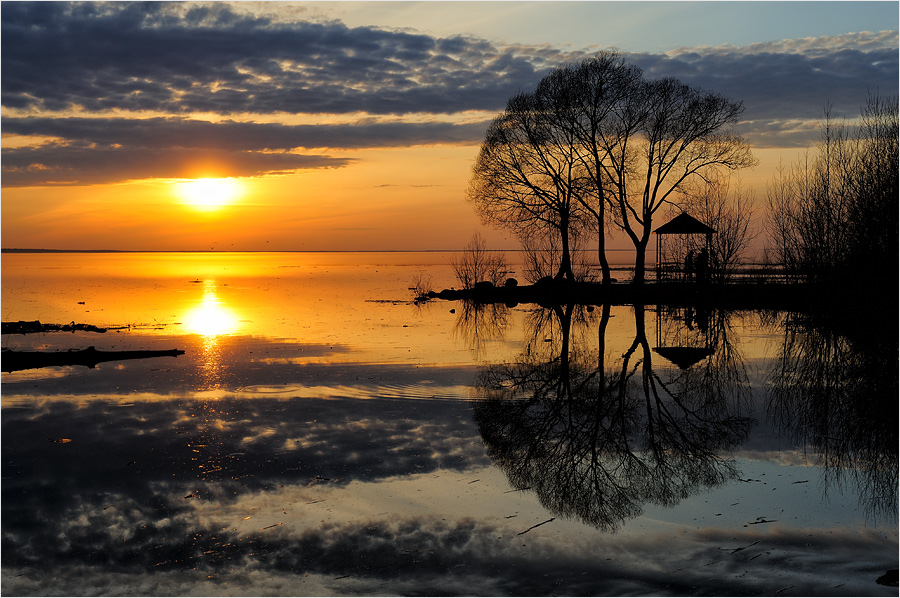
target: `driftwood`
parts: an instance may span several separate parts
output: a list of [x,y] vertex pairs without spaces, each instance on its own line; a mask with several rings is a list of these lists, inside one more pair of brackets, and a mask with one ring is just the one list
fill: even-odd
[[91,368],[102,362],[150,358],[169,356],[176,357],[185,353],[183,350],[143,350],[121,351],[100,351],[91,346],[86,349],[65,351],[48,352],[7,350],[0,353],[0,369],[5,372],[12,372],[21,370],[55,366],[79,365]]
[[107,332],[107,328],[101,328],[96,326],[85,324],[77,324],[73,322],[69,324],[54,324],[50,323],[46,324],[37,321],[2,322],[2,334],[26,334],[48,332],[56,332],[60,331],[67,332],[83,331],[101,333]]

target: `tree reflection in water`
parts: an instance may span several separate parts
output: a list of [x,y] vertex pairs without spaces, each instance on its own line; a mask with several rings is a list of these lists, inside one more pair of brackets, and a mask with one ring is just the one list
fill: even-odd
[[826,495],[830,489],[842,490],[845,485],[856,484],[867,517],[897,519],[898,481],[897,397],[898,391],[896,338],[892,329],[870,330],[858,328],[851,334],[842,334],[826,323],[816,322],[797,314],[789,314],[784,321],[785,336],[769,386],[768,414],[783,432],[807,451],[824,471],[823,491]]
[[[646,334],[644,306],[634,307],[635,338],[619,362],[606,364],[606,330],[610,315],[610,306],[604,306],[598,320],[596,313],[582,306],[565,305],[532,311],[529,320],[531,338],[517,362],[485,367],[477,385],[479,400],[474,401],[474,417],[490,456],[516,489],[534,491],[545,508],[561,516],[578,518],[602,530],[613,531],[626,520],[638,516],[647,502],[671,507],[698,490],[717,486],[737,476],[735,464],[723,454],[746,439],[753,421],[743,414],[742,398],[747,394],[747,379],[739,354],[727,340],[727,317],[721,313],[710,319],[714,349],[704,364],[681,370],[654,367],[654,355]],[[588,340],[597,325],[597,345]]]
[[460,312],[456,319],[453,334],[464,341],[469,349],[477,359],[483,357],[487,343],[502,338],[509,316],[509,311],[506,305],[491,303],[477,303],[463,300],[460,304]]

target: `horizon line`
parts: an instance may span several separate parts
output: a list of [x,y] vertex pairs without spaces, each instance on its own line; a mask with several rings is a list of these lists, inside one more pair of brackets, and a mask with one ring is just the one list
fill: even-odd
[[[328,249],[254,250],[220,250],[214,249],[204,250],[174,249],[170,250],[166,249],[149,250],[145,249],[130,250],[126,249],[68,249],[46,248],[0,248],[0,253],[391,253],[454,252],[465,251],[465,248],[445,249],[365,249],[343,250]],[[609,247],[606,252],[617,252],[634,251],[633,248],[614,249]],[[524,252],[524,249],[488,249],[492,251]],[[595,252],[595,249],[579,249],[572,252]],[[648,247],[647,253],[656,252]]]

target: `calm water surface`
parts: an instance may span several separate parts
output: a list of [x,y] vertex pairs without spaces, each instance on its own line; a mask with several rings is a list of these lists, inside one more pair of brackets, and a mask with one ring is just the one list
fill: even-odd
[[630,306],[482,307],[443,302],[414,306],[409,288],[422,275],[438,290],[454,284],[447,253],[3,254],[2,263],[3,321],[77,322],[109,327],[107,333],[61,332],[3,336],[3,349],[185,350],[185,355],[5,372],[2,378],[2,592],[7,595],[897,595],[875,580],[897,566],[897,339],[863,323],[823,322],[804,314],[712,313]]

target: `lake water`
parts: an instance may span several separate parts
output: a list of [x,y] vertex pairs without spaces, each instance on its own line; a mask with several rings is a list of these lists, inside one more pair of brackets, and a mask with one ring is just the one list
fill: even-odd
[[875,581],[898,564],[897,340],[894,330],[785,313],[703,313],[646,306],[481,306],[436,301],[414,306],[410,289],[417,277],[429,277],[436,290],[454,285],[449,253],[380,253],[4,254],[2,258],[2,320],[93,324],[110,330],[3,335],[4,350],[184,350],[182,355],[4,372],[2,379],[2,590],[5,595],[895,595],[898,590]]

